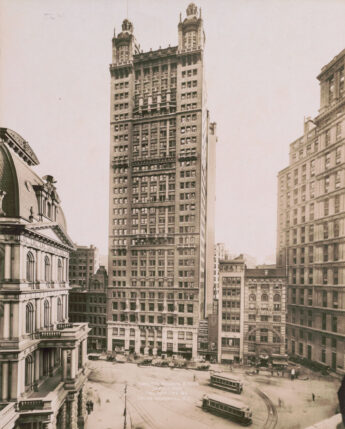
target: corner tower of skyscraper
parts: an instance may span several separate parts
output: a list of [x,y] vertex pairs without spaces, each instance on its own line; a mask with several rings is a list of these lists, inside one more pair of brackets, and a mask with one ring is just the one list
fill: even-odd
[[108,318],[108,350],[126,350],[142,354],[181,354],[187,356],[197,356],[199,324],[204,328],[204,320],[212,310],[213,278],[213,222],[216,126],[210,122],[206,104],[206,94],[203,62],[205,38],[201,12],[193,3],[187,7],[187,16],[178,23],[178,45],[143,53],[134,38],[132,22],[124,19],[121,33],[113,36],[112,45],[111,83],[109,257]]
[[290,165],[278,174],[278,211],[277,264],[281,267],[286,267],[288,278],[288,307],[287,330],[289,354],[296,355],[329,367],[338,372],[344,372],[345,332],[345,303],[344,238],[345,224],[344,213],[345,193],[344,148],[345,124],[345,78],[344,73],[345,49],[323,68],[318,77],[321,89],[321,103],[319,113],[314,119],[306,118],[304,125],[304,135],[290,145]]

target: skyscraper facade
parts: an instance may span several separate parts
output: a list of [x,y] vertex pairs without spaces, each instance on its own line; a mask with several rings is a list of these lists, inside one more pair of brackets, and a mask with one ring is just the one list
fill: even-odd
[[71,286],[75,285],[79,285],[86,291],[89,287],[92,276],[96,273],[100,265],[99,260],[99,253],[98,248],[92,245],[88,246],[80,246],[76,245],[76,249],[72,252],[70,257],[69,272],[69,280]]
[[230,259],[230,255],[229,252],[224,243],[216,243],[214,246],[214,278],[213,282],[214,288],[213,295],[214,293],[214,299],[218,299],[219,295],[219,261],[221,260]]
[[344,371],[345,359],[345,277],[344,264],[345,192],[344,152],[345,120],[345,49],[323,68],[318,76],[321,92],[321,103],[319,113],[314,119],[306,118],[304,126],[304,134],[290,145],[290,165],[278,174],[278,210],[277,265],[285,267],[288,275],[288,305],[287,332],[289,353],[326,365],[339,372]]
[[210,278],[212,279],[213,259],[214,153],[216,140],[215,124],[211,123],[206,106],[206,93],[203,63],[205,38],[201,13],[193,3],[187,7],[187,17],[178,23],[178,45],[154,51],[142,52],[133,35],[133,25],[127,19],[123,21],[122,31],[112,39],[111,90],[109,257],[108,320],[108,350],[129,350],[138,353],[177,353],[196,356],[199,324],[212,310],[212,282],[207,280],[207,269],[211,269]]

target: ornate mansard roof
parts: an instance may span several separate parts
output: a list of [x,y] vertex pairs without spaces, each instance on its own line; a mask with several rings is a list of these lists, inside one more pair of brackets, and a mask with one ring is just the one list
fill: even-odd
[[41,230],[45,229],[49,226],[56,231],[60,231],[60,235],[68,237],[65,217],[62,209],[60,205],[60,199],[57,193],[55,182],[52,176],[48,175],[41,178],[30,167],[39,163],[36,156],[27,142],[15,132],[1,127],[0,132],[0,222],[8,219],[15,220],[26,223],[32,229],[36,229],[35,226],[40,226]]

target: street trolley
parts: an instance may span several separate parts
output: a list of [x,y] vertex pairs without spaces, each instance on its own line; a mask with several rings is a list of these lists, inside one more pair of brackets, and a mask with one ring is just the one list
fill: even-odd
[[210,376],[210,384],[215,387],[241,394],[241,393],[243,389],[243,383],[239,380],[229,375],[227,375],[223,373],[215,373]]
[[252,422],[252,412],[250,408],[244,403],[238,400],[233,399],[225,398],[219,395],[213,394],[203,395],[202,404],[203,409],[217,415],[228,418],[228,419],[239,423],[245,426],[249,426]]

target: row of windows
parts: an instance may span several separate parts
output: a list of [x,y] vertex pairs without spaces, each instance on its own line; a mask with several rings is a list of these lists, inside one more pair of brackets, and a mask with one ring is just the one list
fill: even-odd
[[[313,152],[318,152],[321,148],[321,150],[325,148],[334,143],[342,138],[342,125],[339,121],[334,127],[327,130],[318,136],[314,141],[309,143],[298,148],[298,144],[295,143],[292,153],[292,160],[295,161],[309,155]],[[310,134],[313,135],[313,133]]]
[[[25,313],[25,321],[26,333],[33,333],[35,330],[35,309],[33,304],[30,302],[26,304]],[[50,304],[48,300],[44,300],[43,306],[44,310],[43,327],[48,328],[52,324],[51,315],[51,308]],[[59,296],[57,299],[57,314],[56,312],[57,321],[63,321],[63,306],[62,301]],[[66,308],[65,311],[66,313]]]
[[127,88],[129,87],[129,83],[127,80],[126,82],[116,83],[114,87],[116,89],[114,90],[120,89]]
[[[150,303],[140,302],[140,306],[135,302],[131,302],[129,303],[121,301],[122,302],[113,301],[113,310],[124,310],[128,309],[133,311],[139,309],[142,311],[156,311],[163,312],[165,307],[163,303]],[[168,312],[173,312],[178,310],[178,312],[183,313],[187,312],[188,313],[193,313],[193,304],[178,304],[168,303],[166,307]]]
[[[36,279],[36,261],[33,253],[29,251],[26,257],[26,280],[29,282],[34,282]],[[44,261],[44,282],[48,282],[52,281],[52,270],[51,259],[47,256],[45,256]],[[60,282],[64,281],[64,272],[62,259],[58,257],[57,264],[57,281]]]
[[[163,316],[144,315],[140,315],[139,317],[135,314],[130,314],[129,316],[126,314],[112,314],[112,321],[128,322],[127,321],[134,323],[140,321],[140,323],[156,323],[163,324]],[[181,326],[186,325],[193,326],[193,317],[177,317],[176,320],[174,316],[166,316],[166,323],[172,325],[176,325],[176,324]]]

